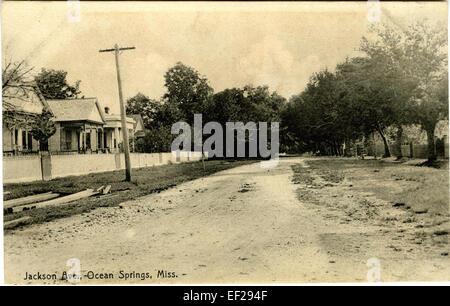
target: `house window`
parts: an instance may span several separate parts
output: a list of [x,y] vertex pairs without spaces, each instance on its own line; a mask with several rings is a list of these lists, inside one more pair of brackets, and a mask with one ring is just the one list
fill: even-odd
[[99,149],[103,146],[101,145],[102,143],[102,132],[101,130],[97,130],[97,149]]
[[22,133],[22,144],[21,144],[23,149],[27,149],[27,134],[25,130],[23,130]]
[[92,133],[88,132],[86,134],[86,149],[91,149],[91,134]]
[[65,132],[65,150],[71,150],[72,148],[72,130],[66,129]]
[[27,149],[30,151],[32,151],[33,147],[32,149],[32,135],[29,131],[27,134]]
[[16,129],[14,129],[14,144],[17,145],[18,145],[18,132],[20,132]]

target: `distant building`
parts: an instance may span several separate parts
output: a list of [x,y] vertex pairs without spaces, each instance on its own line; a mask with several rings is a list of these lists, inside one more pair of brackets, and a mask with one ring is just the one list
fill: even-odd
[[[105,119],[106,121],[104,126],[105,140],[104,147],[110,152],[120,152],[119,144],[121,144],[123,140],[122,132],[121,117],[120,115],[110,113],[109,107],[105,107]],[[127,128],[129,137],[132,143],[131,145],[132,151],[134,146],[134,138],[135,128],[134,130],[135,123],[134,119],[130,117],[126,117]]]
[[439,139],[445,138],[448,142],[449,130],[449,121],[447,120],[441,120],[436,124],[435,133],[435,138],[436,136]]
[[134,135],[135,139],[138,139],[144,137],[146,131],[142,117],[140,114],[132,114],[127,116],[133,118],[135,122],[134,127]]

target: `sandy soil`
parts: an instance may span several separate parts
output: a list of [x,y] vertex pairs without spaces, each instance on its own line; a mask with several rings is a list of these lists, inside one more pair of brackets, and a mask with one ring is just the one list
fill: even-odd
[[[362,207],[350,206],[343,209],[301,201],[297,197],[297,189],[308,188],[330,199],[338,197],[331,189],[316,189],[292,183],[291,164],[298,163],[307,168],[302,158],[282,159],[278,167],[273,169],[262,169],[258,163],[227,170],[208,177],[185,183],[169,190],[124,203],[119,207],[97,209],[89,213],[16,230],[5,234],[5,282],[10,283],[67,283],[67,280],[24,280],[26,273],[56,273],[61,277],[69,258],[80,259],[84,284],[112,282],[153,283],[227,283],[348,282],[366,282],[368,270],[367,261],[376,257],[380,263],[382,281],[435,281],[450,280],[449,257],[439,255],[448,248],[448,244],[418,244],[407,235],[408,223],[397,224],[375,221],[370,218],[349,219],[348,212],[353,209],[354,213],[372,210]],[[119,280],[121,270],[125,272],[149,273],[152,278]],[[113,273],[113,279],[88,279],[89,271],[96,273]],[[371,197],[351,190],[339,189],[352,204],[352,197]],[[401,210],[392,207],[386,214],[407,214]],[[167,271],[166,275],[175,277],[158,277],[158,270]]]

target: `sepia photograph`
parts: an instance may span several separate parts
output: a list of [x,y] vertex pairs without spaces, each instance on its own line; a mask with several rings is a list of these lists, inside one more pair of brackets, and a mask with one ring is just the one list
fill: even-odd
[[[70,1],[5,1],[1,2],[3,274],[5,285],[206,285],[378,284],[417,283],[450,284],[449,233],[450,229],[449,184],[448,2],[381,2],[376,0],[344,2],[244,2]],[[263,302],[271,292],[251,290],[240,296],[237,292],[219,293],[185,290],[178,300],[214,303],[240,299]]]

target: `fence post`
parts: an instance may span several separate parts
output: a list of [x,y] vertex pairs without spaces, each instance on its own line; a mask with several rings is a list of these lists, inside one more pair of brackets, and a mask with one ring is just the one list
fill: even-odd
[[115,160],[116,170],[120,170],[121,168],[121,153],[115,153]]

